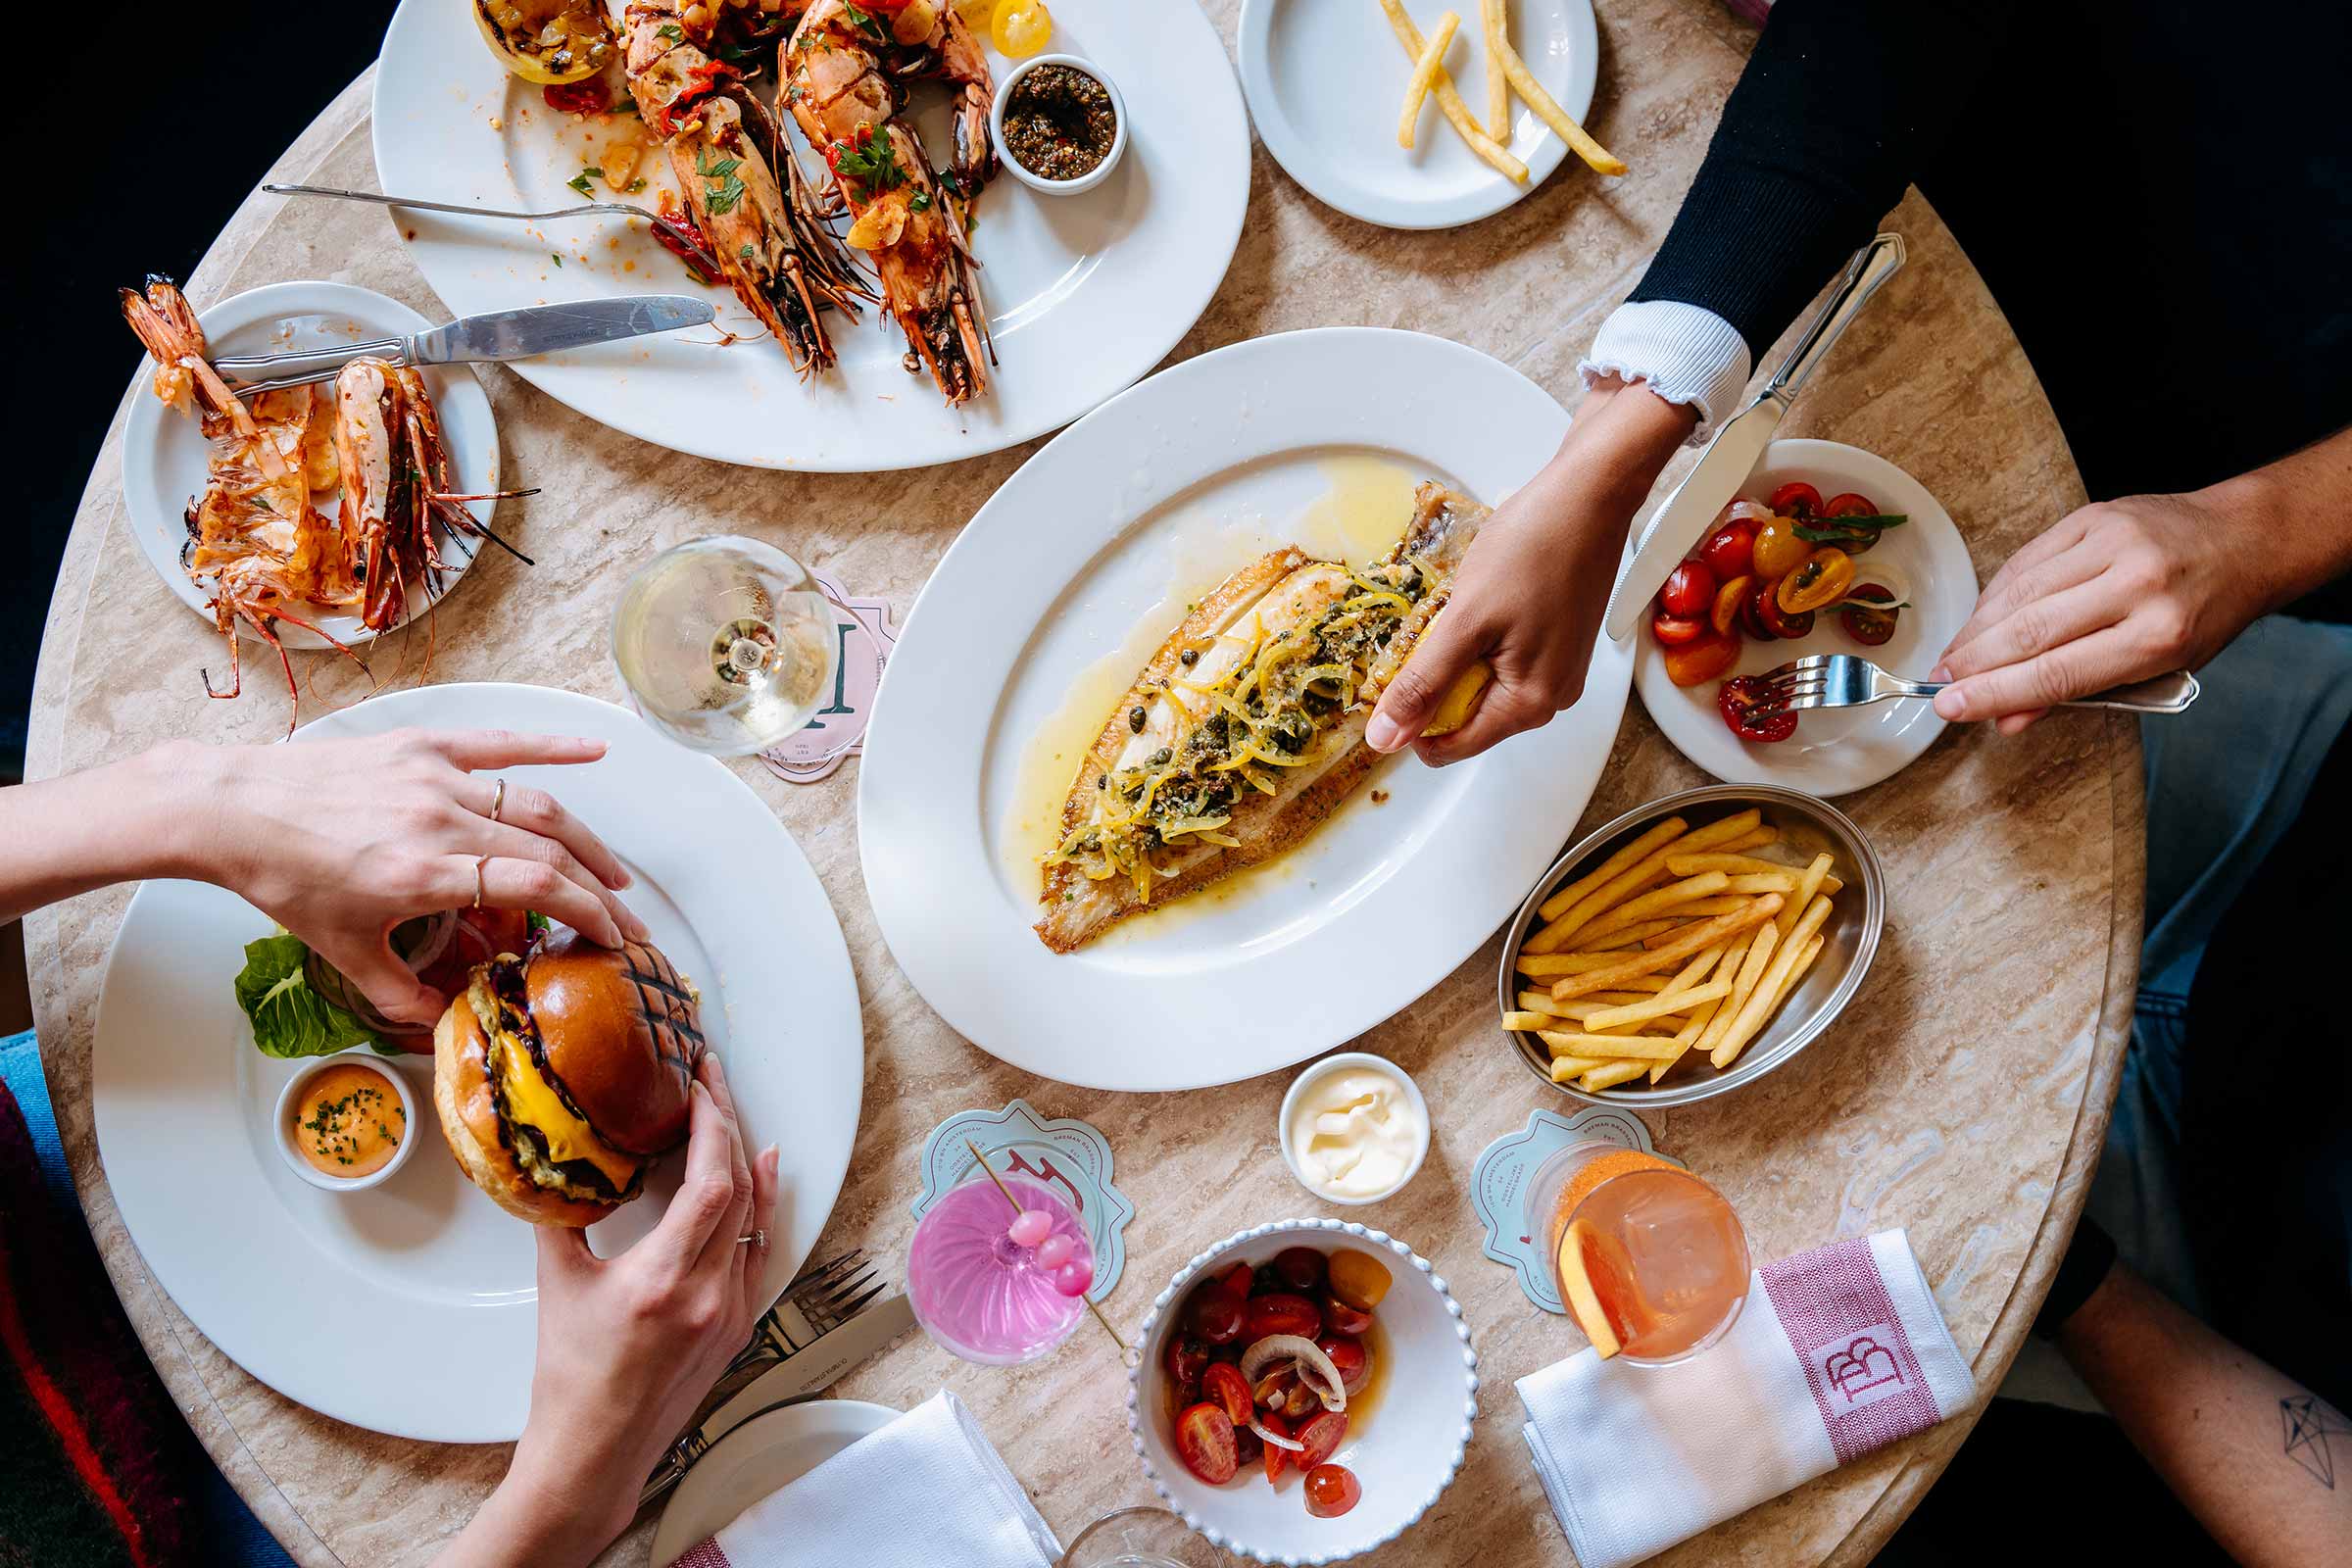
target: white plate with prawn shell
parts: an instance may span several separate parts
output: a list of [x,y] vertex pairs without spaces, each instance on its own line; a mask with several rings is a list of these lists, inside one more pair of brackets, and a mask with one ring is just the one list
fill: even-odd
[[[182,566],[182,551],[189,541],[184,513],[205,492],[209,448],[193,412],[184,416],[153,396],[154,361],[141,358],[122,447],[125,516],[134,542],[165,584],[181,602],[211,621],[208,599]],[[231,297],[198,313],[212,357],[329,349],[390,334],[423,331],[438,324],[393,299],[355,285],[308,279],[265,285]],[[499,450],[490,401],[473,372],[464,365],[426,368],[423,377],[443,423],[454,477],[462,493],[484,493],[498,489]],[[434,538],[449,565],[437,594],[412,586],[404,624],[446,597],[470,564],[469,552],[497,549],[485,539],[452,541],[438,528]],[[364,645],[377,634],[356,615],[336,612],[303,616],[345,646]],[[277,635],[291,649],[323,650],[331,645],[302,627],[280,621]],[[339,490],[313,496],[313,504],[333,521]],[[466,508],[478,520],[490,523],[496,503],[474,502]],[[241,619],[238,631],[253,646],[261,640]],[[319,388],[331,399],[332,382]]]
[[[534,1234],[464,1179],[432,1119],[413,1133],[432,1142],[384,1185],[355,1196],[303,1184],[278,1154],[272,1114],[278,1090],[300,1064],[262,1055],[232,993],[245,943],[270,932],[270,920],[232,894],[205,884],[156,879],[138,889],[106,960],[91,1060],[94,1131],[117,1209],[153,1277],[219,1350],[284,1396],[344,1422],[400,1437],[445,1443],[510,1442],[527,1413],[537,1325]],[[701,993],[705,1034],[725,1062],[747,1140],[781,1149],[781,1180],[764,1279],[766,1300],[780,1294],[818,1238],[847,1170],[862,1099],[862,1023],[849,954],[821,883],[774,813],[725,765],[676,746],[617,706],[548,687],[451,683],[388,693],[313,721],[289,744],[421,725],[602,737],[611,749],[594,764],[508,769],[509,778],[545,787],[612,847],[636,879],[621,896]],[[609,1257],[657,1224],[685,1166],[683,1152],[663,1156],[647,1176],[647,1194],[587,1231],[596,1252]],[[408,1054],[389,1061],[425,1105],[432,1058]],[[368,1354],[355,1377],[351,1324],[368,1323]]]
[[[1240,239],[1250,180],[1250,123],[1221,37],[1193,0],[1054,0],[1053,51],[1084,56],[1118,82],[1129,119],[1130,146],[1104,184],[1080,195],[1039,193],[1003,174],[983,194],[972,241],[998,352],[988,393],[949,410],[928,376],[904,369],[905,340],[870,308],[857,323],[826,316],[840,364],[804,381],[728,289],[711,288],[720,329],[751,336],[729,343],[708,329],[515,363],[519,375],[586,416],[653,443],[710,459],[761,466],[855,472],[909,468],[991,453],[1066,424],[1150,371],[1194,324],[1219,285]],[[382,191],[534,212],[578,205],[572,181],[637,120],[551,113],[539,88],[508,76],[484,45],[462,0],[404,0],[388,30],[378,67],[371,123]],[[640,221],[599,217],[540,225],[406,211],[392,215],[427,283],[459,315],[563,299],[688,290],[696,285]],[[909,116],[935,166],[950,158],[945,87],[931,81],[915,87]],[[593,199],[652,203],[672,178],[665,152],[648,151],[637,170],[648,189],[630,197],[592,180]],[[1013,63],[983,45],[996,80]],[[772,98],[773,64],[765,62],[756,90]],[[822,170],[791,127],[806,170]]]
[[[1050,953],[1036,936],[1038,875],[1009,855],[1032,752],[1105,660],[1123,661],[1127,680],[1184,612],[1183,597],[1224,573],[1173,583],[1169,563],[1205,550],[1226,569],[1298,535],[1335,458],[1371,456],[1408,470],[1386,538],[1405,527],[1411,476],[1433,477],[1491,505],[1527,481],[1557,447],[1569,419],[1549,394],[1497,360],[1441,338],[1383,328],[1320,328],[1243,342],[1177,365],[1104,405],[1040,451],[989,500],[943,559],[909,614],[875,704],[859,778],[859,851],[879,929],[912,985],[952,1027],[988,1052],[1032,1073],[1090,1087],[1132,1091],[1194,1088],[1270,1072],[1352,1039],[1395,1015],[1466,960],[1510,915],[1582,814],[1623,712],[1632,658],[1623,645],[1599,644],[1582,702],[1547,725],[1443,770],[1405,755],[1384,764],[1314,836],[1270,865],[1130,921],[1068,956]],[[1125,680],[1090,715],[1098,730]],[[1076,771],[1070,757],[1053,805]]]

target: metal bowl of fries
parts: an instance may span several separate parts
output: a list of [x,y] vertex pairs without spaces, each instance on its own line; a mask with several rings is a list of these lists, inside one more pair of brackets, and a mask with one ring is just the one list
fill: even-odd
[[1686,791],[1631,810],[1579,841],[1546,870],[1508,929],[1497,983],[1504,1027],[1532,1072],[1584,1103],[1671,1107],[1723,1095],[1778,1068],[1825,1031],[1859,990],[1875,956],[1885,921],[1885,877],[1875,853],[1856,823],[1828,803],[1794,790],[1770,785],[1723,784]]

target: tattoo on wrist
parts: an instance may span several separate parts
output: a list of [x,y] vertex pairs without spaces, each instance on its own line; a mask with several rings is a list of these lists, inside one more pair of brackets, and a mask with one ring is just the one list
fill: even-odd
[[[2307,1392],[2278,1400],[2284,1453],[2329,1491],[2336,1489],[2335,1457],[2330,1441],[2352,1437],[2352,1424],[2325,1401]],[[2352,1460],[2352,1444],[2347,1444],[2345,1457]]]

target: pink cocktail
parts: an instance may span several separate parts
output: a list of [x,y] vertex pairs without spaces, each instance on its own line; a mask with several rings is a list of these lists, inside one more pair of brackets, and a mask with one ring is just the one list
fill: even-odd
[[1026,1362],[1050,1352],[1069,1337],[1086,1311],[1084,1293],[1094,1266],[1086,1227],[1068,1203],[1051,1189],[1017,1177],[1003,1176],[1003,1189],[977,1170],[970,1179],[946,1193],[918,1221],[908,1253],[907,1292],[917,1319],[935,1342],[962,1359],[1004,1366]]

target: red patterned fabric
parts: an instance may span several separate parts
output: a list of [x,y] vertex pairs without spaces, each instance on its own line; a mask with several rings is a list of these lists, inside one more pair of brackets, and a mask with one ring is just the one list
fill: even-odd
[[730,1560],[712,1537],[697,1544],[674,1560],[670,1568],[731,1568]]
[[1762,1268],[1759,1276],[1791,1345],[1840,1465],[1941,1420],[1924,1372],[1880,1273],[1867,1236],[1835,1243]]

